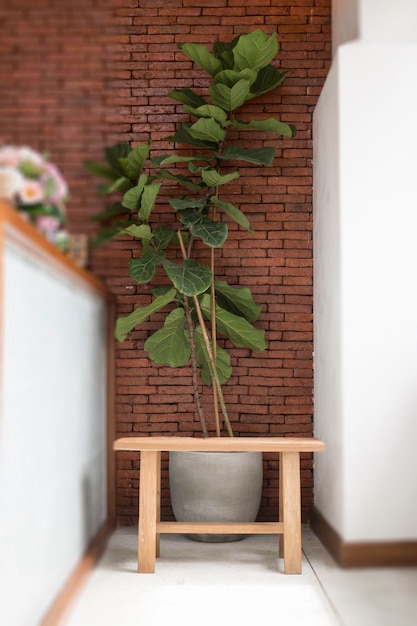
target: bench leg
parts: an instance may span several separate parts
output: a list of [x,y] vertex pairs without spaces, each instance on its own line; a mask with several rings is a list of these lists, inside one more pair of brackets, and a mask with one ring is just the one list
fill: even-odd
[[156,525],[158,517],[159,503],[160,452],[155,451],[141,451],[140,476],[139,509],[138,548],[138,572],[143,573],[154,573],[155,569],[155,560],[157,549],[157,540]]
[[[161,453],[159,450],[157,454],[158,455],[157,476],[157,522],[160,522],[161,495]],[[157,558],[160,556],[160,533],[156,533],[156,550],[155,552]]]
[[[283,481],[282,477],[283,475],[282,468],[283,464],[282,457],[282,452],[279,453],[279,515],[278,520],[283,523]],[[284,538],[283,534],[279,534],[279,549],[278,554],[279,558],[284,558]]]
[[301,568],[302,555],[301,546],[301,503],[300,480],[300,460],[298,452],[281,452],[280,481],[282,485],[282,508],[284,528],[284,532],[282,537],[284,556],[284,573],[289,574],[301,574]]

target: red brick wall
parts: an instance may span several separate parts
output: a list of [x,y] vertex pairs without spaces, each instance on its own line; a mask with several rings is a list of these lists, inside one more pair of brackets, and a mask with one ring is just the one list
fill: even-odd
[[[155,152],[168,148],[162,139],[173,132],[176,123],[184,118],[176,104],[165,95],[173,88],[187,86],[204,91],[206,81],[177,48],[179,42],[192,41],[209,44],[218,36],[222,41],[256,28],[277,32],[281,48],[277,65],[291,73],[282,87],[250,104],[251,114],[274,115],[299,128],[295,139],[269,139],[264,143],[278,147],[272,168],[240,168],[242,177],[229,188],[230,198],[246,212],[257,232],[251,234],[231,227],[230,241],[217,265],[231,283],[250,286],[263,309],[259,324],[266,330],[269,351],[251,356],[245,349],[233,349],[234,378],[224,393],[237,435],[310,435],[312,431],[312,272],[311,209],[312,159],[311,116],[330,62],[330,0],[204,0],[72,0],[66,3],[55,0],[13,0],[0,7],[2,97],[0,103],[0,143],[24,144],[48,152],[67,178],[72,193],[68,206],[70,230],[92,234],[95,227],[88,218],[103,207],[93,180],[83,167],[83,159],[101,157],[103,147],[117,141],[144,142],[152,131]],[[141,348],[147,329],[133,332],[131,339],[117,347],[117,434],[198,434],[200,428],[194,416],[190,372],[149,365]],[[127,278],[127,265],[135,246],[127,236],[91,254],[91,269],[103,279],[117,296],[119,314],[128,312],[137,304],[147,302],[148,292]],[[117,461],[118,520],[122,525],[136,522],[138,466],[134,455],[122,454]],[[267,459],[261,517],[275,517],[277,502],[276,462]],[[303,505],[305,518],[312,501],[312,460],[307,454],[302,462]],[[164,471],[163,516],[171,515]],[[264,136],[251,134],[251,140],[262,142]]]

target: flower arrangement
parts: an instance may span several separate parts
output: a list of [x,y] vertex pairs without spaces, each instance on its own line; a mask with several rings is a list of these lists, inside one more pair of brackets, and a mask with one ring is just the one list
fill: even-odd
[[66,221],[65,205],[68,195],[68,188],[65,181],[57,167],[48,161],[47,157],[28,147],[2,146],[0,150],[0,197],[10,201],[19,211],[23,212],[48,239],[55,242],[58,232]]

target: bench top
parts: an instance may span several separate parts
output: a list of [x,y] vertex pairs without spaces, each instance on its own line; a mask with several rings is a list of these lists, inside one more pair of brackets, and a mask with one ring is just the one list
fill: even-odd
[[119,451],[195,451],[228,452],[232,451],[241,452],[321,452],[325,450],[325,444],[320,439],[309,437],[217,437],[205,438],[162,436],[153,436],[149,437],[126,437],[117,439],[113,445],[114,450]]

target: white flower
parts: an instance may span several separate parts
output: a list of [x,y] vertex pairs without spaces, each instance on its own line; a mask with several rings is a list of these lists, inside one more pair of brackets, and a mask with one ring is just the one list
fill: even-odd
[[19,161],[29,163],[34,166],[42,168],[45,166],[46,162],[43,156],[29,147],[24,146],[18,149]]
[[0,197],[5,199],[12,200],[22,186],[23,184],[23,177],[17,170],[10,166],[6,167],[0,167]]
[[19,152],[21,150],[12,146],[4,146],[0,148],[0,166],[11,167],[17,168],[21,159]]

